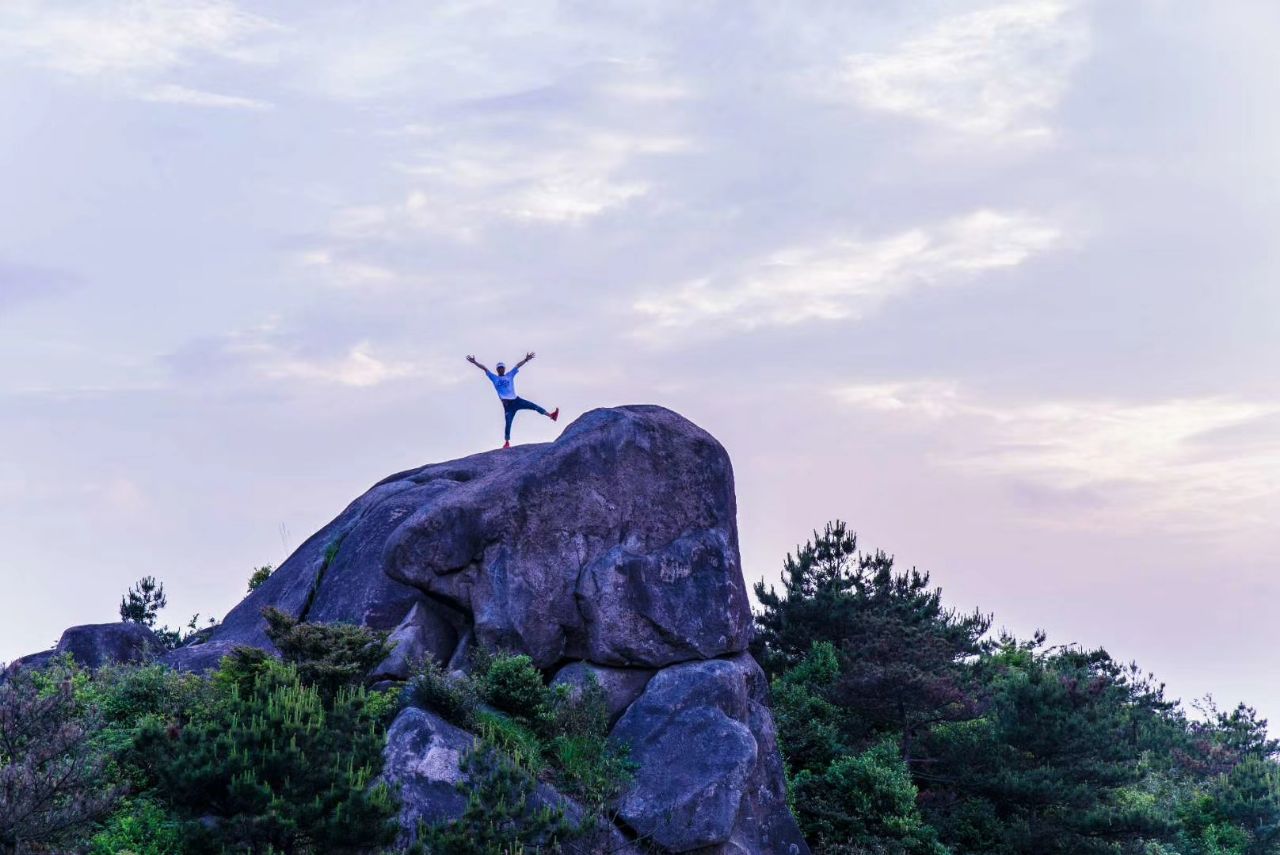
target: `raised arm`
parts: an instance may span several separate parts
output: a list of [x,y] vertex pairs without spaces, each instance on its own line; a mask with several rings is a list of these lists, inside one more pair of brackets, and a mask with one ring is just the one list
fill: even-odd
[[474,356],[475,355],[469,355],[465,358],[468,362],[489,374],[489,369],[484,365],[478,362]]
[[521,361],[516,364],[515,369],[518,369],[533,359],[534,359],[536,354],[533,352],[528,352],[525,357]]

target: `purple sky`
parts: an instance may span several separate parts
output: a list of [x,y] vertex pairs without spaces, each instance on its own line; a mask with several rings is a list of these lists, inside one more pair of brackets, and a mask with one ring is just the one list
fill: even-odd
[[[933,573],[951,605],[993,611],[999,624],[1024,635],[1041,626],[1056,643],[1099,644],[1156,672],[1184,700],[1209,692],[1280,717],[1276,664],[1280,493],[1280,158],[1280,81],[1274,51],[1280,8],[1271,2],[1011,0],[1004,2],[447,2],[429,3],[36,2],[6,0],[0,17],[0,660],[48,646],[68,624],[114,620],[120,593],[143,573],[166,581],[169,623],[228,610],[255,564],[276,563],[366,487],[390,472],[498,445],[501,413],[486,382],[461,360],[541,355],[521,376],[521,393],[573,416],[595,406],[648,401],[676,408],[720,437],[736,461],[746,575],[775,579],[783,554],[829,518],[844,517],[874,546]],[[524,416],[517,440],[549,440],[557,426]]]

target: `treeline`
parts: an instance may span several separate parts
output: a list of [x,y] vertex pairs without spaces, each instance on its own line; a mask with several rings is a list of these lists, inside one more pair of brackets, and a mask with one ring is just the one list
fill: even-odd
[[1253,709],[1242,705],[1225,712],[1206,702],[1194,717],[1165,696],[1163,686],[1131,664],[1118,663],[1106,650],[1049,645],[1042,633],[1026,639],[990,634],[991,615],[948,610],[926,572],[897,570],[884,552],[862,553],[844,522],[833,522],[784,562],[781,592],[760,582],[755,588],[761,607],[754,653],[772,679],[774,712],[788,772],[792,808],[815,852],[831,855],[1261,855],[1280,852],[1280,746]]

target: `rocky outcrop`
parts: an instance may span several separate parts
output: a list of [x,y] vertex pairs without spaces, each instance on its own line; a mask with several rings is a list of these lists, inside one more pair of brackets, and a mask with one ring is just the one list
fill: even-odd
[[[669,410],[648,405],[591,411],[573,422],[555,442],[498,450],[398,473],[375,485],[311,538],[217,626],[163,659],[177,669],[206,671],[241,644],[273,651],[261,613],[269,605],[303,621],[350,622],[388,632],[394,650],[370,675],[372,680],[402,680],[420,658],[433,658],[452,673],[467,673],[471,651],[503,649],[528,655],[547,676],[577,692],[593,681],[604,691],[614,741],[627,744],[639,770],[617,807],[619,825],[605,829],[619,849],[635,839],[669,852],[794,854],[807,852],[785,803],[784,781],[763,676],[747,652],[753,623],[740,566],[733,473],[727,453],[711,435]],[[388,737],[386,772],[404,794],[403,828],[460,815],[467,781],[461,758],[474,743],[471,735],[442,721],[431,710],[409,709],[398,717]],[[582,809],[546,788],[538,796],[572,814]]]
[[786,807],[784,782],[772,722],[767,707],[767,682],[757,663],[746,653],[726,659],[684,663],[660,670],[614,727],[610,739],[627,745],[637,768],[635,780],[620,802],[619,817],[637,833],[674,853],[721,845],[725,852],[800,853],[807,849]]
[[9,673],[22,668],[40,668],[56,657],[68,654],[80,665],[94,669],[110,664],[143,662],[160,655],[165,648],[153,631],[141,624],[132,622],[113,622],[115,623],[80,625],[65,630],[55,648],[19,658],[9,665]]
[[[732,471],[727,455],[714,438],[676,414],[658,407],[626,407],[589,412],[569,426],[556,442],[496,451],[400,473],[379,483],[304,544],[207,636],[206,644],[220,641],[272,649],[260,612],[269,605],[303,620],[352,622],[387,631],[397,630],[416,607],[416,633],[430,637],[431,654],[447,661],[447,642],[469,629],[479,645],[527,652],[542,669],[573,658],[606,665],[652,667],[744,651],[751,633],[751,614],[739,564]],[[175,666],[198,654],[192,649],[174,654]]]

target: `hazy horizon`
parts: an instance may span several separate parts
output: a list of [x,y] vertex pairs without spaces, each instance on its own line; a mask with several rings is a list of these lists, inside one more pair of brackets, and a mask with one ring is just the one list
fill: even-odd
[[0,294],[0,538],[0,661],[48,647],[68,625],[116,620],[120,594],[143,574],[165,581],[170,626],[231,609],[255,566],[279,561],[371,484],[392,472],[501,445],[501,408],[466,353],[489,363],[539,353],[518,379],[521,394],[564,412],[559,425],[521,414],[514,441],[545,441],[594,406],[656,402],[685,414],[723,442],[735,463],[746,581],[776,580],[784,554],[833,517],[848,520],[865,546],[932,573],[949,606],[994,612],[997,627],[1107,649],[1156,673],[1184,701],[1206,693],[1280,717],[1275,661],[1280,447],[1279,120],[1267,107],[1280,92],[1271,43],[1280,9],[1260,2],[1029,0],[918,3],[905,10],[869,2],[646,4],[563,2],[340,5],[218,0],[45,3],[17,0],[0,7]]

